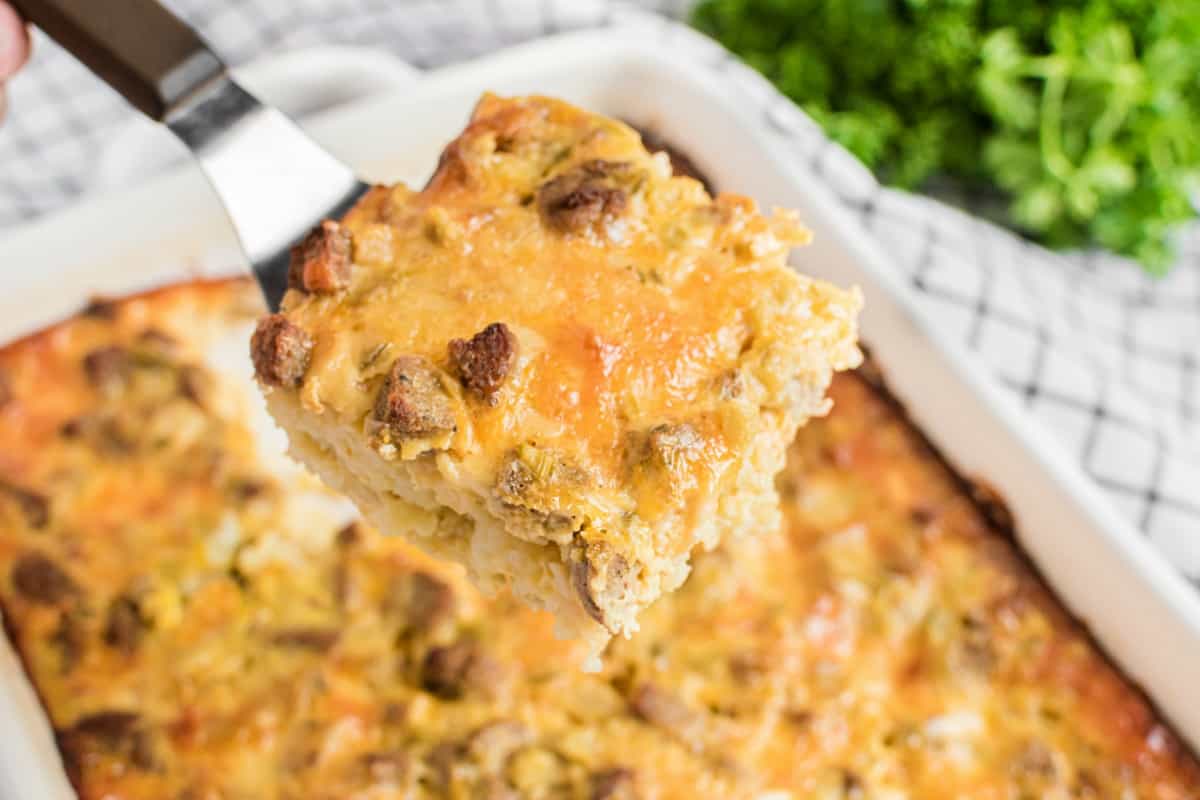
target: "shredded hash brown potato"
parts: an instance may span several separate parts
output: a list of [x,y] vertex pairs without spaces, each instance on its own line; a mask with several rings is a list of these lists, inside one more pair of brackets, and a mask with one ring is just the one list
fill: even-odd
[[798,274],[786,265],[787,253],[810,236],[789,211],[762,215],[750,199],[726,193],[713,198],[695,178],[674,176],[668,155],[647,153],[638,134],[625,124],[543,97],[504,99],[486,95],[462,135],[448,145],[428,186],[416,193],[401,185],[374,189],[340,222],[326,221],[296,248],[283,312],[263,319],[253,339],[253,357],[272,412],[289,434],[294,454],[333,487],[351,497],[378,529],[403,536],[433,554],[465,565],[474,583],[489,593],[509,590],[534,607],[554,612],[562,636],[586,640],[594,656],[611,636],[634,633],[640,611],[685,580],[693,550],[711,549],[728,536],[756,534],[779,526],[778,499],[772,483],[798,425],[829,410],[825,391],[834,372],[855,366],[858,294]]
[[1171,800],[1200,797],[1198,765],[1131,686],[1105,662],[885,396],[857,374],[842,374],[833,383],[834,410],[801,430],[779,483],[787,525],[698,555],[692,579],[648,609],[636,637],[612,640],[596,675],[577,670],[579,644],[555,640],[551,618],[505,595],[485,600],[456,567],[433,562],[405,542],[352,522],[350,506],[290,464],[253,387],[243,345],[257,305],[251,285],[232,283],[184,286],[110,304],[0,351],[0,599],[7,628],[51,720],[73,783],[83,800],[389,800],[403,798],[601,800],[868,798],[1131,798]]

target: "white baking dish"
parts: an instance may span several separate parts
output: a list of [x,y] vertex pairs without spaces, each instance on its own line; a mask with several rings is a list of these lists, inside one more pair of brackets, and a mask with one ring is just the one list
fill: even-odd
[[[914,420],[955,467],[996,487],[1015,515],[1021,544],[1069,608],[1085,622],[1125,672],[1144,688],[1187,740],[1200,747],[1200,596],[1119,516],[1051,440],[1002,395],[958,347],[939,340],[920,320],[904,285],[868,236],[785,155],[785,139],[746,115],[750,102],[735,80],[719,80],[707,68],[662,60],[645,31],[611,30],[563,35],[432,74],[411,86],[328,113],[311,127],[317,137],[373,179],[420,181],[430,172],[442,145],[460,128],[475,99],[484,90],[554,94],[603,112],[653,127],[694,157],[719,185],[755,196],[763,203],[797,207],[815,232],[815,243],[796,257],[804,269],[844,284],[859,284],[868,298],[862,333]],[[154,179],[141,187],[100,197],[20,231],[8,232],[0,248],[0,341],[69,314],[93,293],[122,293],[171,280],[224,272],[238,262],[234,241],[218,206],[197,172],[185,170]],[[53,799],[70,796],[41,713],[7,645],[0,645],[0,787],[4,797]]]

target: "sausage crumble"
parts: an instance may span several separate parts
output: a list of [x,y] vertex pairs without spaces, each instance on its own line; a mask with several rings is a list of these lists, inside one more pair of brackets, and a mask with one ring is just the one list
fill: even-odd
[[393,434],[404,439],[422,438],[453,431],[455,427],[455,419],[452,406],[436,369],[427,359],[417,356],[401,356],[394,361],[375,403],[375,417],[386,425]]
[[302,382],[310,361],[313,342],[310,335],[281,314],[272,314],[260,320],[251,339],[251,354],[256,374],[260,380],[269,385],[292,388],[299,386]]
[[299,244],[292,248],[288,276],[288,287],[311,293],[332,292],[346,288],[349,284],[351,269],[351,234],[349,228],[335,221],[325,220],[308,234]]
[[619,217],[627,207],[628,195],[621,183],[628,181],[632,168],[628,163],[594,159],[586,162],[552,179],[541,186],[537,196],[539,209],[547,224],[563,233],[582,233],[598,222]]
[[449,342],[449,357],[465,387],[490,405],[496,405],[499,390],[515,364],[517,352],[517,340],[515,334],[502,322],[493,322],[468,340],[454,339]]

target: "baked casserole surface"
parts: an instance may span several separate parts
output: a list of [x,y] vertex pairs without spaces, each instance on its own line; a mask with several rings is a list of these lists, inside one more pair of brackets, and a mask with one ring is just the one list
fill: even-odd
[[341,222],[326,221],[295,252],[283,312],[264,319],[254,338],[254,355],[272,413],[290,434],[293,452],[333,487],[348,494],[382,531],[404,535],[430,552],[465,565],[475,583],[490,592],[508,589],[532,605],[555,613],[563,637],[585,639],[596,653],[611,635],[636,631],[638,612],[685,579],[693,549],[710,549],[728,535],[772,530],[780,522],[773,480],[799,423],[829,408],[825,392],[833,372],[857,365],[856,326],[859,295],[795,273],[784,260],[809,234],[788,211],[764,215],[748,198],[725,194],[713,198],[694,178],[673,176],[667,154],[650,154],[629,126],[553,99],[485,96],[464,132],[447,147],[429,184],[417,193],[403,186],[375,189]]
[[0,351],[0,593],[6,625],[52,723],[71,778],[84,800],[535,798],[578,800],[733,798],[1144,798],[1200,798],[1200,769],[1136,691],[1107,664],[884,395],[859,373],[834,378],[832,413],[800,430],[779,483],[786,525],[698,554],[691,579],[643,613],[638,635],[611,640],[597,674],[576,668],[583,643],[556,640],[551,617],[505,595],[485,600],[457,567],[433,562],[407,543],[352,522],[352,509],[284,458],[251,379],[244,343],[257,310],[255,289],[243,282],[184,286],[93,308],[86,314]]

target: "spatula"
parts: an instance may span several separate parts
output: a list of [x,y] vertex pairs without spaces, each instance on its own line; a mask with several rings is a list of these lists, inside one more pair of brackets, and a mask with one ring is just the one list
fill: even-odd
[[339,218],[369,187],[354,172],[319,146],[285,115],[255,98],[235,81],[226,66],[193,29],[156,0],[10,0],[28,20],[43,30],[146,116],[165,125],[189,148],[222,201],[270,309],[277,310],[286,287],[290,247],[323,219]]

